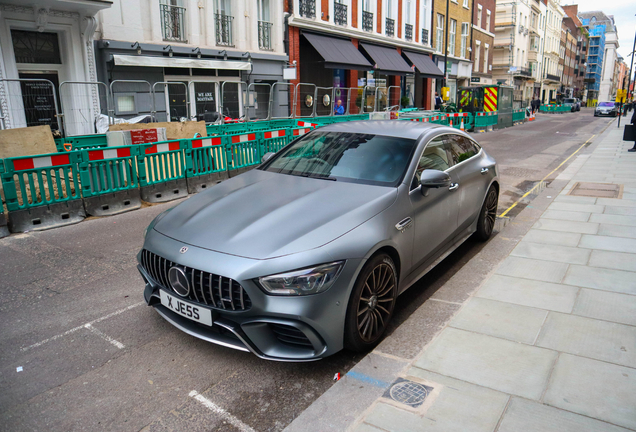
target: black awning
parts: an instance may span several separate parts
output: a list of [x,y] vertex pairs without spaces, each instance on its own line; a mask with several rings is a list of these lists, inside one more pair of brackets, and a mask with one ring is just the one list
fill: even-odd
[[376,66],[376,71],[390,75],[404,75],[413,73],[413,71],[395,48],[383,47],[364,43],[360,43],[360,45],[372,59]]
[[372,64],[367,61],[363,54],[359,52],[353,44],[350,39],[342,39],[303,32],[303,35],[311,45],[315,48],[325,61],[324,66],[331,69],[371,70],[373,68]]
[[427,78],[443,78],[444,74],[437,66],[428,55],[416,53],[405,51],[403,51],[403,55],[405,55],[410,62],[414,65],[421,75]]

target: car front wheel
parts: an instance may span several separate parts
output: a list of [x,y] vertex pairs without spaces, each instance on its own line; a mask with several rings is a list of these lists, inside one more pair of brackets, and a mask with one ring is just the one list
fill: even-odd
[[347,349],[357,352],[368,351],[378,344],[385,332],[392,315],[397,297],[397,274],[395,266],[389,255],[382,253],[371,258],[364,266],[357,279],[348,305],[345,326],[344,342]]
[[498,193],[496,188],[493,184],[488,191],[480,212],[475,235],[478,240],[485,241],[489,239],[493,231],[496,219],[496,215],[498,204]]

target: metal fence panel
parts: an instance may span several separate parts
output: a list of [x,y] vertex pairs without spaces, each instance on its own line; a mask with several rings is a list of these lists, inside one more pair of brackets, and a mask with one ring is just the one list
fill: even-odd
[[142,80],[113,80],[110,85],[110,91],[112,100],[111,107],[111,117],[114,119],[118,117],[125,118],[129,118],[147,114],[154,122],[153,115],[154,105],[153,98],[152,87],[148,81]]
[[6,110],[2,114],[4,118],[4,128],[8,129],[44,125],[49,125],[53,131],[58,130],[63,133],[63,125],[58,105],[58,96],[53,83],[46,79],[1,79],[0,84],[4,89],[4,96],[6,104]]
[[220,110],[223,119],[226,116],[235,119],[240,119],[246,116],[245,108],[247,92],[247,83],[240,81],[226,81],[221,84],[220,103]]
[[276,119],[293,118],[295,115],[295,103],[296,97],[295,95],[296,89],[293,83],[287,83],[277,82],[272,85],[271,89],[269,105],[269,119]]
[[103,82],[91,82],[65,81],[60,84],[60,98],[61,106],[65,127],[65,137],[97,134],[97,121],[103,121],[112,123],[109,114],[111,112],[110,101],[111,100],[108,87]]
[[269,102],[272,86],[267,83],[252,83],[248,85],[247,94],[247,99],[245,104],[247,113],[248,120],[268,120],[270,117],[270,106]]
[[297,83],[295,89],[295,111],[294,113],[295,117],[315,117],[315,106],[316,102],[315,98],[316,88],[316,84],[306,83]]
[[[327,116],[333,116],[335,107],[334,92],[334,87],[316,87],[314,97],[315,101],[315,105],[314,116],[322,117]],[[344,105],[343,108],[344,111]]]
[[[157,111],[161,112],[165,111],[166,115],[166,121],[171,121],[178,122],[184,119],[190,119],[190,108],[188,86],[183,82],[170,82],[164,81],[162,82],[155,82],[152,86],[152,104],[153,102],[152,113],[153,119],[157,122]],[[167,103],[161,103],[162,98],[165,101],[167,97]],[[161,86],[160,91],[157,91],[157,86]]]

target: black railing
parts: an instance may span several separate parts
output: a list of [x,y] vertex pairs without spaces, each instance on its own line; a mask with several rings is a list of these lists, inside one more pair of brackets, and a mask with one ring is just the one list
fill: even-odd
[[216,39],[217,45],[229,46],[233,46],[233,31],[232,27],[233,21],[233,16],[222,14],[215,14]]
[[272,50],[271,40],[272,22],[258,21],[258,30],[259,48],[265,50]]
[[334,20],[335,24],[340,25],[347,25],[347,5],[336,1],[334,3]]
[[517,67],[515,72],[513,72],[513,75],[520,75],[530,77],[532,76],[532,72],[530,68],[522,67]]
[[413,39],[413,26],[410,24],[405,24],[405,39],[408,41],[412,41]]
[[395,20],[390,18],[386,18],[385,24],[386,26],[385,32],[387,36],[393,37],[394,35]]
[[557,75],[550,74],[546,74],[546,79],[554,81],[560,81],[560,77]]
[[162,28],[162,33],[164,41],[187,42],[185,27],[185,16],[186,8],[164,4],[160,4]]
[[373,13],[365,11],[363,11],[362,14],[362,27],[364,31],[372,32],[373,30]]
[[424,28],[422,29],[421,40],[422,44],[428,44],[429,42],[429,33],[428,29],[424,29]]
[[299,15],[308,18],[315,18],[316,14],[316,0],[299,0]]

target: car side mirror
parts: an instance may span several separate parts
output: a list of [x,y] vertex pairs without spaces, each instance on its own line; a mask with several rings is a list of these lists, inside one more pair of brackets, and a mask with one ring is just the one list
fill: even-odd
[[423,194],[427,193],[428,189],[431,188],[449,187],[451,183],[451,178],[449,174],[443,171],[430,169],[425,169],[427,170],[422,171],[420,178],[421,192]]
[[264,163],[273,157],[276,154],[273,152],[268,152],[264,154],[261,159],[261,163]]

